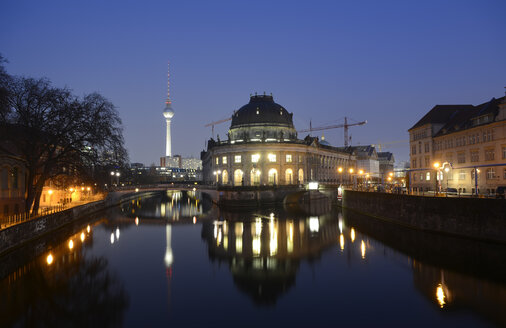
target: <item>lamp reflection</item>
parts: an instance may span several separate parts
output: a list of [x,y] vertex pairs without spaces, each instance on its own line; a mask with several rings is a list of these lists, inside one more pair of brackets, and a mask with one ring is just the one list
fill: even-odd
[[46,259],[47,264],[50,265],[53,263],[53,257],[51,253],[49,254],[48,255]]
[[343,250],[344,250],[344,245],[345,243],[344,236],[341,232],[340,237],[340,249]]
[[71,240],[70,239],[68,243],[68,247],[71,251],[73,249],[74,245],[74,243],[72,239]]
[[436,297],[439,304],[442,309],[446,303],[445,300],[445,296],[442,284],[440,284],[437,286],[436,293]]
[[80,236],[81,242],[84,242],[85,236],[84,232],[82,232]]
[[350,234],[351,242],[353,243],[355,239],[355,232],[354,228],[351,228]]
[[362,259],[365,259],[366,250],[366,246],[363,240],[361,242],[361,253]]

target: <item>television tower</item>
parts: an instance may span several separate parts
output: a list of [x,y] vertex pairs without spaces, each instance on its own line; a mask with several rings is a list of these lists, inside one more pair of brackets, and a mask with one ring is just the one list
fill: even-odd
[[167,99],[165,103],[166,105],[163,111],[163,116],[165,117],[166,123],[166,154],[167,158],[172,156],[171,147],[171,131],[170,127],[171,123],[171,119],[174,115],[174,110],[172,109],[170,97],[170,78],[169,63],[168,66],[168,70]]

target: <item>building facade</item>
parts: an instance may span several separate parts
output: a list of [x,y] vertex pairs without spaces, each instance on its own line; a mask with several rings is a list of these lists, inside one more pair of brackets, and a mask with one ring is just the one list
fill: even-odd
[[[203,183],[238,186],[281,185],[301,184],[310,181],[337,183],[347,178],[348,168],[356,168],[356,158],[351,150],[340,149],[320,143],[318,138],[307,136],[304,140],[297,139],[297,133],[293,125],[292,114],[287,112],[282,106],[274,102],[272,95],[255,95],[250,97],[250,102],[234,112],[228,135],[228,140],[224,141],[209,140],[207,150],[201,153],[203,169]],[[338,172],[337,167],[343,167],[345,172]]]
[[7,154],[0,154],[0,218],[6,218],[6,217],[22,213],[25,211],[25,204],[26,186],[25,182],[26,170],[25,161],[20,158],[19,157]]
[[410,187],[414,192],[455,188],[461,193],[484,194],[493,194],[498,186],[506,185],[506,96],[476,106],[470,105],[437,105],[409,130],[410,136]]

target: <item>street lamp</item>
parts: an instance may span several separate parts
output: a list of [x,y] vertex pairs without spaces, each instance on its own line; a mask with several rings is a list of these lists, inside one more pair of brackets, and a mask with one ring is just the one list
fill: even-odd
[[119,173],[121,172],[116,172],[115,174],[116,176],[117,184],[119,187],[119,178],[121,174]]
[[435,170],[436,175],[435,176],[435,190],[436,196],[438,193],[438,174],[440,166],[440,164],[439,162],[435,162],[433,165]]
[[337,170],[340,176],[340,186],[342,183],[342,177],[343,169],[342,167],[338,167],[338,168]]
[[354,169],[352,168],[349,169],[350,179],[350,185],[353,183],[353,181],[352,183]]
[[51,204],[52,198],[53,190],[50,189],[48,192],[49,196],[49,204],[50,206],[49,206],[51,209]]

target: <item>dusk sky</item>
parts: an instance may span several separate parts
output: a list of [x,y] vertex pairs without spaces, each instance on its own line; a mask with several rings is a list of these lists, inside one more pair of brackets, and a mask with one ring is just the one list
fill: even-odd
[[[10,62],[5,65],[10,74],[49,78],[56,86],[68,86],[78,95],[98,91],[116,105],[123,121],[125,139],[131,162],[157,163],[165,151],[165,122],[162,115],[166,95],[167,61],[171,62],[171,96],[175,113],[172,123],[173,154],[198,157],[211,133],[211,128],[203,128],[206,123],[226,118],[249,101],[249,93],[272,93],[275,101],[294,114],[294,123],[297,129],[308,128],[311,119],[313,126],[342,123],[345,116],[357,121],[368,120],[367,125],[350,128],[353,145],[407,140],[409,128],[436,104],[479,104],[503,96],[506,83],[506,1],[180,1],[40,1],[4,0],[0,6],[0,53]],[[397,161],[408,159],[408,143],[399,143],[383,149],[394,152]],[[343,129],[324,131],[325,137],[332,145],[343,146]],[[215,132],[225,139],[230,122],[216,126]]]

